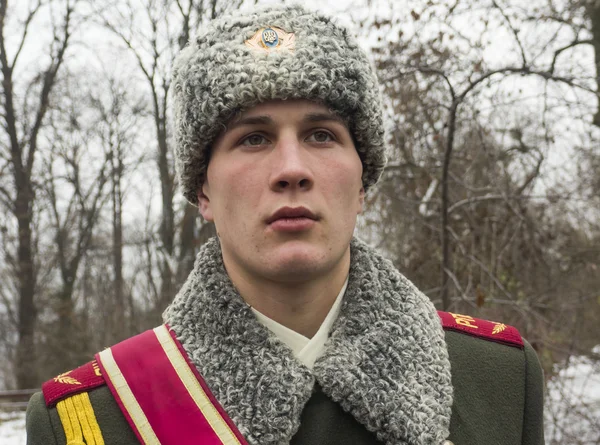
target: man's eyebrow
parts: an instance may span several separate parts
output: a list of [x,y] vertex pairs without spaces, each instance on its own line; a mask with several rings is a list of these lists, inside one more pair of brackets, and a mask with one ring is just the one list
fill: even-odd
[[[244,125],[270,125],[274,124],[274,120],[268,115],[262,115],[256,116],[243,117],[235,120],[228,125],[227,130],[231,130]],[[330,121],[336,122],[341,124],[347,126],[346,122],[338,115],[334,113],[309,113],[304,116],[303,121],[308,123],[312,123]]]
[[270,125],[274,123],[273,119],[267,115],[261,116],[251,116],[243,118],[237,119],[232,122],[228,125],[227,130],[231,130],[241,126],[248,125]]
[[317,123],[315,122],[333,121],[341,124],[347,127],[345,120],[338,115],[334,113],[310,113],[305,116],[303,120],[306,122],[310,122]]

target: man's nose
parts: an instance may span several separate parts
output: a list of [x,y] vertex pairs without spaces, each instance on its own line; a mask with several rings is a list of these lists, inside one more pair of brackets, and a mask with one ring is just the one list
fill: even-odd
[[310,155],[296,136],[290,137],[291,136],[283,137],[278,141],[273,154],[273,162],[271,171],[270,184],[271,188],[276,191],[280,191],[288,189],[309,190],[312,186],[314,182],[314,178],[310,159]]

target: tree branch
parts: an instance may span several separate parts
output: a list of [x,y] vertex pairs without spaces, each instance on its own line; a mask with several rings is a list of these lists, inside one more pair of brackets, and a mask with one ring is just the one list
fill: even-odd
[[540,172],[541,166],[544,160],[544,156],[540,154],[540,157],[534,169],[529,174],[525,179],[521,185],[517,188],[516,193],[517,195],[521,195],[523,192],[531,183],[534,180],[538,177]]
[[442,70],[425,66],[416,66],[410,71],[401,72],[387,79],[382,80],[385,83],[390,82],[394,80],[413,73],[418,72],[424,74],[431,74],[436,75],[440,77],[444,80],[447,85],[453,100],[457,97],[456,96],[453,85],[447,75]]
[[488,195],[478,196],[468,198],[458,201],[448,208],[448,212],[451,213],[456,210],[466,205],[488,201],[503,200],[507,199],[506,195],[500,194],[493,195],[489,194]]
[[67,2],[64,19],[63,32],[63,36],[56,55],[43,75],[44,80],[40,97],[39,107],[36,116],[29,138],[29,150],[27,158],[26,169],[28,177],[31,177],[31,173],[33,168],[34,159],[37,148],[37,139],[41,126],[49,105],[49,97],[55,82],[57,74],[64,60],[70,37],[70,21],[73,8],[69,0]]
[[0,199],[4,206],[8,208],[8,210],[12,213],[14,213],[14,203],[13,205],[14,200],[12,196],[9,193],[7,189],[2,186],[0,186],[0,195],[4,196]]
[[14,106],[13,87],[13,78],[12,80],[13,69],[8,60],[6,51],[4,34],[5,30],[5,22],[7,10],[7,0],[0,0],[0,67],[3,77],[2,82],[3,86],[5,127],[9,137],[10,145],[11,158],[15,180],[15,187],[22,187],[24,178],[22,152],[22,148],[18,140],[16,125],[16,114]]
[[558,56],[564,51],[579,45],[586,44],[593,44],[593,40],[589,39],[584,39],[586,40],[576,40],[565,46],[556,50],[554,53],[552,62],[549,69],[549,73],[553,74],[554,72]]
[[24,23],[24,27],[20,42],[14,57],[11,65],[14,67],[19,59],[19,56],[24,46],[27,36],[29,29],[30,24],[37,13],[41,7],[42,1],[38,0],[37,4],[29,13]]
[[503,17],[514,36],[520,51],[522,60],[522,66],[524,67],[528,65],[528,64],[524,49],[517,30],[513,25],[510,19],[506,14],[503,9],[499,6],[496,0],[493,0],[492,3],[495,8],[499,10],[500,13]]

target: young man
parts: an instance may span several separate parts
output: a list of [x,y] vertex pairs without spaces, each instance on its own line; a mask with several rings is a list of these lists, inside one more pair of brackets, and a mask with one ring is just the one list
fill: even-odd
[[362,211],[365,192],[377,182],[385,162],[381,107],[375,75],[366,57],[346,31],[326,17],[295,7],[283,7],[217,20],[182,52],[175,63],[173,86],[176,122],[176,157],[180,182],[186,199],[198,206],[204,218],[215,223],[218,236],[201,248],[193,272],[163,316],[166,324],[99,353],[94,361],[49,381],[30,403],[27,424],[29,444],[100,443],[225,444],[402,444],[419,445],[542,444],[542,373],[534,352],[513,327],[455,314],[437,313],[430,301],[384,259],[353,236],[357,215]]

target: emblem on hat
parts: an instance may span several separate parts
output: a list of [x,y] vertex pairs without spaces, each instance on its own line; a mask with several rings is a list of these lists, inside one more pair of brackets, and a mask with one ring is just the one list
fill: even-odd
[[295,37],[294,33],[289,33],[280,28],[274,27],[260,28],[250,39],[245,41],[246,45],[253,50],[263,52],[269,52],[286,50],[292,52],[295,50]]

